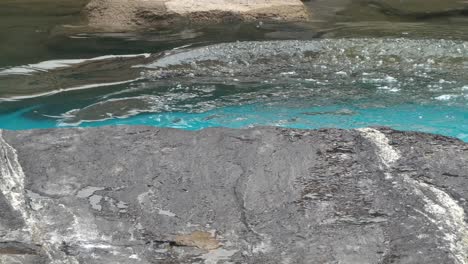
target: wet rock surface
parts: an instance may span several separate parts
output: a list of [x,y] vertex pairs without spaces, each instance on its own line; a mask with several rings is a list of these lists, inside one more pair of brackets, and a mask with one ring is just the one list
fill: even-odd
[[391,14],[394,10],[395,14],[404,15],[404,14],[409,15],[413,14],[414,15],[418,14],[421,15],[425,14],[430,15],[442,14],[457,11],[467,10],[468,5],[465,1],[461,0],[448,0],[444,1],[430,0],[403,0],[405,1],[397,0],[363,0],[378,6],[380,5],[384,11]]
[[1,131],[0,144],[0,263],[467,263],[468,235],[465,212],[468,206],[467,144],[455,139],[435,135],[396,131],[385,128],[371,128],[355,130],[299,130],[276,128],[255,128],[242,130],[208,129],[195,132],[145,127],[103,127],[105,128],[16,131]]

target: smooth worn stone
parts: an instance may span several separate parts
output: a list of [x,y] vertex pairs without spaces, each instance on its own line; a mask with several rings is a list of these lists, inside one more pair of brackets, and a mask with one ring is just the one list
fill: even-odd
[[459,264],[468,263],[468,229],[465,212],[468,208],[468,145],[460,140],[431,134],[397,131],[387,128],[301,130],[269,127],[236,130],[220,128],[191,131],[150,127],[120,127],[111,127],[16,131],[0,131],[0,263],[50,264],[97,263],[253,263],[257,264],[290,263],[408,263]]
[[214,23],[234,21],[254,21],[258,20],[275,21],[303,21],[309,19],[309,12],[300,0],[200,0],[196,1],[178,0],[92,0],[85,8],[84,12],[89,21],[89,26],[107,31],[123,31],[174,26],[174,25],[187,22],[197,24]]

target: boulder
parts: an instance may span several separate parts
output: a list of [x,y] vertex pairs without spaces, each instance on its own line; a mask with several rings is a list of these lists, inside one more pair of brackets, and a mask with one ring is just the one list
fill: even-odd
[[84,12],[89,21],[89,26],[108,31],[122,31],[153,28],[158,28],[172,26],[179,23],[193,23],[197,24],[210,23],[216,23],[230,21],[244,21],[267,20],[290,21],[300,21],[307,20],[309,15],[307,10],[300,0],[188,0],[92,0],[85,8]]
[[0,263],[133,263],[348,263],[410,263],[459,264],[468,263],[468,228],[466,218],[468,191],[468,144],[456,139],[428,134],[396,131],[387,128],[300,130],[277,128],[256,128],[241,130],[215,128],[195,132],[147,127],[105,127],[101,128],[18,131],[0,131]]

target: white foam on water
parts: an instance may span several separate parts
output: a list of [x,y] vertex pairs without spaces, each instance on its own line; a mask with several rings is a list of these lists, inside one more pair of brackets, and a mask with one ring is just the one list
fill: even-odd
[[459,97],[459,95],[449,94],[444,94],[446,95],[442,95],[435,97],[436,100],[443,101],[448,101]]
[[16,67],[6,68],[0,69],[0,76],[17,75],[29,75],[40,72],[45,72],[56,69],[64,68],[83,63],[89,62],[112,59],[130,58],[141,57],[148,58],[152,55],[149,53],[143,53],[145,54],[123,55],[108,55],[87,59],[74,59],[56,60],[52,60],[41,62],[34,64],[30,64]]
[[137,78],[135,79],[117,82],[102,83],[85,85],[67,88],[64,88],[50,91],[46,92],[27,95],[21,96],[17,96],[0,98],[0,102],[5,101],[15,101],[34,98],[40,97],[49,96],[60,93],[65,92],[80,90],[93,89],[91,88],[104,87],[111,86],[123,84],[134,82],[143,79],[141,78]]

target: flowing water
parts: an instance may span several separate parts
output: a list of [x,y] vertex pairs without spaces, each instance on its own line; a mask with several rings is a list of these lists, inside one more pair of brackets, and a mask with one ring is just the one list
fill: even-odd
[[222,126],[236,128],[267,125],[301,128],[320,128],[327,127],[350,128],[384,125],[399,129],[421,131],[453,136],[468,141],[468,20],[464,11],[439,12],[406,10],[348,0],[317,0],[306,3],[315,9],[313,22],[297,24],[235,24],[200,27],[189,27],[157,32],[119,33],[89,32],[78,12],[84,1],[67,4],[51,0],[4,0],[0,5],[0,128],[13,129],[114,125],[145,125],[191,129]]

